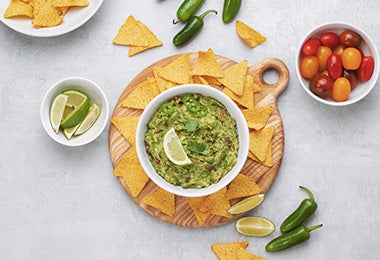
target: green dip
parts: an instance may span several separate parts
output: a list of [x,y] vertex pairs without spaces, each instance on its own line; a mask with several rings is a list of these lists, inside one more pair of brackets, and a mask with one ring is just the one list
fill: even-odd
[[[160,106],[148,123],[147,130],[144,137],[150,161],[158,174],[171,184],[185,188],[203,188],[216,183],[230,171],[237,162],[239,142],[235,119],[231,117],[224,105],[213,98],[197,94],[186,94],[174,97]],[[184,165],[176,165],[169,160],[164,151],[163,142],[165,134],[172,127],[174,128],[188,157],[193,163]]]

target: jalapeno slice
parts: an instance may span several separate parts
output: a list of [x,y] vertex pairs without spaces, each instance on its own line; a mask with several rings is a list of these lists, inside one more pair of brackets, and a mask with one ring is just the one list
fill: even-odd
[[207,107],[203,105],[199,105],[199,110],[195,112],[192,113],[195,117],[200,118],[205,117],[208,113],[208,109]]
[[174,111],[174,108],[172,104],[170,103],[163,103],[165,104],[161,105],[160,110],[161,111],[167,115],[171,115]]

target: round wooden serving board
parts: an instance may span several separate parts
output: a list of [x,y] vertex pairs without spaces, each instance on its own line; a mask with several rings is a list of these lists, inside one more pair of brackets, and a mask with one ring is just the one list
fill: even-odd
[[[241,172],[251,177],[260,187],[263,193],[267,193],[278,172],[282,159],[284,147],[284,134],[281,116],[277,106],[277,98],[288,85],[289,77],[289,73],[287,67],[281,60],[274,58],[268,58],[255,65],[248,67],[248,73],[253,76],[254,80],[261,88],[261,92],[255,94],[255,107],[272,105],[274,109],[268,121],[267,126],[274,126],[275,130],[272,141],[273,163],[273,167],[267,167],[250,159],[247,160]],[[174,216],[170,217],[158,210],[142,203],[142,199],[149,194],[156,190],[157,186],[151,181],[148,182],[138,197],[133,197],[130,192],[123,179],[118,177],[119,181],[126,192],[137,205],[156,218],[175,225],[194,228],[197,227],[208,227],[215,226],[232,221],[240,215],[229,218],[213,215],[208,218],[203,225],[199,224],[185,197],[176,196],[176,210]],[[124,90],[115,106],[112,117],[120,117],[136,115],[140,115],[143,111],[121,107],[121,102],[126,98],[129,93],[148,77],[153,77],[153,67],[158,66],[162,68],[180,56],[181,55],[175,55],[163,59],[153,64],[145,69],[136,76]],[[109,150],[114,169],[126,152],[131,147],[111,122],[109,134]],[[276,70],[278,74],[278,81],[273,84],[267,84],[263,78],[264,73],[269,70]],[[216,56],[218,64],[224,69],[236,63],[236,62],[225,57],[220,56]],[[196,63],[198,53],[190,53],[190,62],[192,66]],[[230,204],[237,203],[237,199]]]

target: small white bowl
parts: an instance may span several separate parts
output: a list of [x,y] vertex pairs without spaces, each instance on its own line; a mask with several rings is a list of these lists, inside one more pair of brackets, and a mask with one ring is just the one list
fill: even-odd
[[[52,139],[61,144],[68,146],[79,146],[87,144],[96,139],[102,132],[107,124],[109,115],[109,107],[107,99],[102,89],[97,84],[90,80],[79,77],[72,77],[61,80],[48,89],[42,100],[40,111],[41,122],[46,132]],[[69,89],[75,89],[81,91],[90,97],[90,99],[100,107],[101,111],[99,116],[95,123],[88,131],[81,135],[73,137],[68,141],[60,130],[57,135],[51,127],[50,118],[50,111],[51,105],[55,97],[60,93]]]
[[[344,106],[352,104],[357,102],[361,100],[371,92],[375,85],[377,81],[379,74],[380,63],[378,51],[375,44],[372,40],[364,31],[357,27],[353,25],[347,23],[339,22],[332,22],[317,26],[308,33],[301,42],[297,50],[296,61],[296,69],[298,78],[305,91],[312,97],[316,100],[322,103],[333,106]],[[338,102],[331,99],[324,99],[318,96],[311,92],[309,88],[309,80],[303,78],[300,71],[300,65],[302,56],[301,51],[302,47],[306,40],[312,37],[318,37],[322,34],[326,32],[332,32],[338,35],[346,30],[351,30],[359,34],[363,38],[359,47],[360,47],[366,56],[372,56],[374,60],[375,64],[374,71],[372,76],[370,80],[365,82],[358,81],[356,88],[350,93],[348,100],[342,102]]]
[[[238,106],[226,95],[222,92],[212,87],[198,84],[189,84],[187,85],[177,86],[161,93],[152,100],[143,112],[140,119],[137,127],[136,142],[136,149],[139,160],[143,168],[152,181],[165,190],[174,194],[187,197],[197,197],[209,195],[221,189],[230,183],[237,175],[239,173],[245,162],[248,154],[249,146],[249,132],[246,120]],[[232,117],[236,119],[239,145],[237,162],[233,168],[218,182],[208,187],[198,189],[192,188],[184,188],[170,184],[157,174],[149,160],[144,139],[144,135],[147,129],[147,124],[160,105],[166,101],[177,95],[187,94],[185,93],[197,93],[205,96],[209,96],[219,101],[225,106]]]

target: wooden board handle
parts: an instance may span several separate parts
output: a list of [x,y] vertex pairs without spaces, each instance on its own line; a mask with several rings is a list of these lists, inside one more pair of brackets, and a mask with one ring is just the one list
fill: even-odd
[[[289,72],[286,64],[279,59],[275,58],[268,58],[263,60],[257,64],[249,68],[249,71],[253,77],[254,81],[261,86],[267,87],[271,89],[274,96],[277,97],[280,95],[287,86],[289,81]],[[272,84],[268,84],[264,79],[264,73],[267,71],[272,69],[276,70],[278,74],[278,81]]]

